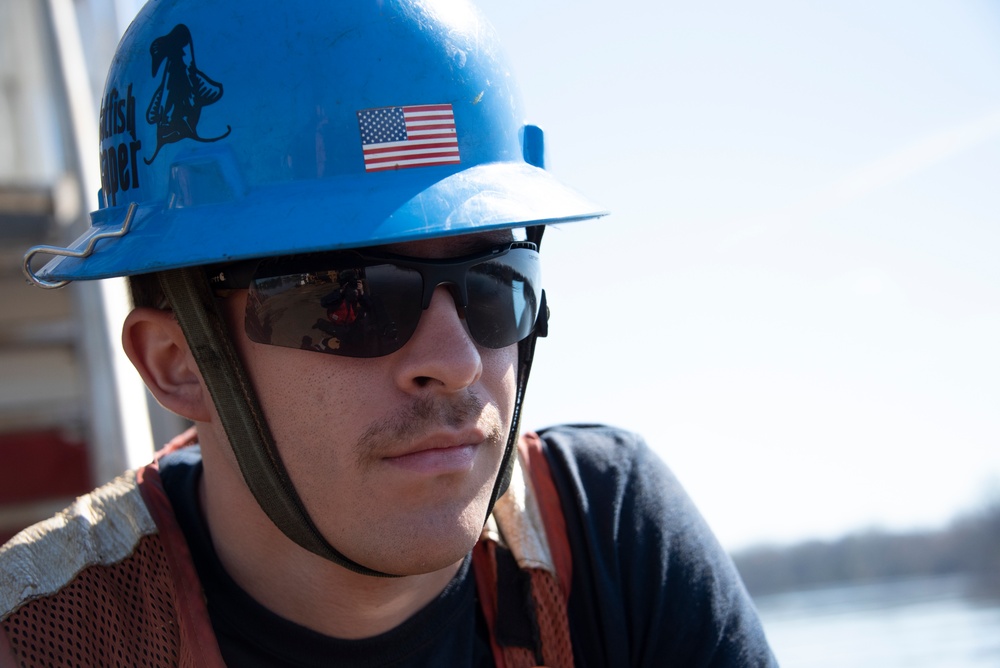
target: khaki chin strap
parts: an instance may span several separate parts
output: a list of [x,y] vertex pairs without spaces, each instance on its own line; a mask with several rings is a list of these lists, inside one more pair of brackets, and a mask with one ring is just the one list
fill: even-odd
[[[314,524],[297,493],[281,459],[249,378],[232,342],[219,301],[212,293],[202,267],[191,267],[160,272],[160,285],[188,342],[215,405],[247,486],[264,512],[286,536],[305,549],[356,573],[377,577],[399,577],[368,568],[351,560],[328,543]],[[521,408],[537,337],[546,335],[548,311],[543,291],[535,330],[519,344],[515,402],[511,428],[484,522],[492,511],[494,504],[509,486],[519,432]],[[544,226],[528,228],[528,239],[539,245]]]
[[262,509],[282,532],[301,547],[359,574],[381,577],[396,577],[360,565],[346,557],[327,542],[311,520],[283,464],[249,379],[231,340],[219,302],[211,292],[202,268],[194,267],[160,272],[160,284],[188,342],[214,403],[247,485]]

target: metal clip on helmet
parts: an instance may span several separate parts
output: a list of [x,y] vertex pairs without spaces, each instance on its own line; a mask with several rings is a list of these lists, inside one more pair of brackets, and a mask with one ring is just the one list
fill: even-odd
[[[517,92],[493,30],[473,8],[460,1],[321,2],[289,0],[277,6],[257,0],[180,0],[147,3],[121,40],[107,80],[100,115],[101,208],[91,214],[91,228],[68,248],[35,248],[26,257],[25,270],[35,282],[51,286],[70,281],[158,272],[249,258],[367,246],[503,228],[528,227],[539,237],[543,224],[603,216],[602,210],[543,171],[541,130],[522,124]],[[359,572],[379,574],[344,558],[316,533],[278,460],[278,472],[255,473],[253,459],[268,460],[269,434],[258,443],[250,432],[268,429],[260,424],[248,429],[226,426],[252,491],[278,526],[305,547]],[[247,388],[238,360],[217,373],[218,392],[241,394]],[[521,347],[518,412],[535,339]],[[38,252],[57,256],[35,274],[28,262]],[[185,330],[190,342],[204,327],[197,312]],[[174,307],[199,298],[167,288]],[[494,499],[506,487],[506,464],[494,490]],[[516,415],[507,454],[508,462],[517,431]]]

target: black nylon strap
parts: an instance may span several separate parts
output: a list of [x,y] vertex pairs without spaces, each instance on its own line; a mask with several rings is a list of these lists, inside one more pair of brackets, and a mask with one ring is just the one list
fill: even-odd
[[530,573],[520,567],[509,548],[497,545],[495,550],[497,573],[497,611],[495,627],[496,641],[503,647],[515,646],[532,650],[539,665],[544,663],[541,650],[541,633],[539,629],[535,600],[532,594],[532,583]]
[[[518,364],[516,378],[516,395],[511,427],[501,463],[501,468],[494,486],[484,523],[488,518],[497,500],[508,489],[513,471],[516,447],[520,432],[521,411],[536,344],[538,336],[547,336],[548,322],[548,308],[544,290],[541,294],[539,312],[534,329],[528,337],[518,343]],[[539,251],[545,228],[542,224],[526,228],[527,240],[534,243]]]
[[195,267],[160,272],[160,284],[183,331],[218,411],[219,416],[247,485],[262,509],[282,532],[301,547],[357,573],[381,577],[396,577],[360,565],[346,557],[328,543],[313,523],[302,503],[283,464],[249,379],[230,339],[218,301],[211,292],[202,269]]

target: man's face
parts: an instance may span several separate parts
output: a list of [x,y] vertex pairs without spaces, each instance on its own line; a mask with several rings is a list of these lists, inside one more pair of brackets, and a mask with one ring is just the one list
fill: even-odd
[[[479,536],[511,423],[515,393],[516,345],[497,350],[482,348],[471,339],[449,291],[439,285],[412,338],[401,349],[385,357],[358,359],[254,343],[247,338],[242,325],[247,292],[242,291],[226,300],[231,329],[288,472],[309,513],[328,541],[349,558],[376,570],[398,574],[414,574],[440,569],[463,558]],[[448,257],[465,255],[506,240],[506,233],[476,235],[398,244],[388,247],[391,252],[418,257]]]

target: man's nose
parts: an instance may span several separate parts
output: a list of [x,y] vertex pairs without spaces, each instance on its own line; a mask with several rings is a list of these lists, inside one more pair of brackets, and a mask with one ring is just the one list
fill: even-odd
[[459,316],[456,304],[450,290],[439,285],[434,292],[429,307],[422,312],[418,325],[411,338],[399,352],[399,365],[396,370],[397,382],[401,389],[409,392],[429,389],[446,393],[458,392],[476,383],[482,375],[483,365],[479,349],[471,337],[463,319]]

